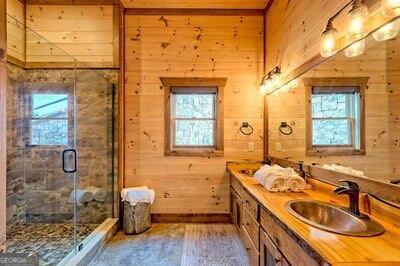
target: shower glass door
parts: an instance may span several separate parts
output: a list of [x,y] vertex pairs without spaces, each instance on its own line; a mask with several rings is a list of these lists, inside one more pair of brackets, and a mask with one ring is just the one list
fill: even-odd
[[[34,67],[25,68],[17,63],[7,62],[7,69],[7,186],[7,224],[6,251],[13,253],[24,253],[28,252],[37,253],[40,259],[40,265],[56,265],[67,255],[75,250],[75,196],[74,187],[76,183],[75,161],[76,139],[76,97],[75,93],[76,65],[76,60],[56,46],[29,29],[22,23],[12,16],[7,16],[7,27],[21,30],[21,34],[9,37],[9,41],[15,42],[14,49],[10,53],[17,57],[26,50],[18,50],[20,38],[26,38],[29,48],[21,57],[26,58],[26,62],[35,62]],[[64,68],[54,69],[41,68],[41,62],[62,64]]]

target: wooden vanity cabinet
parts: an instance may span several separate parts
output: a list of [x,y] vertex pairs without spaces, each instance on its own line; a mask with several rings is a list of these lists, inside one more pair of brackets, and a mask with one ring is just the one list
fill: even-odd
[[291,265],[288,262],[279,250],[270,239],[266,232],[262,229],[260,231],[260,260],[259,265],[262,266],[287,266]]
[[269,214],[267,210],[250,194],[234,176],[231,176],[231,215],[232,221],[239,233],[243,245],[249,256],[251,265],[258,266],[263,266],[310,265],[319,265],[276,221],[273,216]]

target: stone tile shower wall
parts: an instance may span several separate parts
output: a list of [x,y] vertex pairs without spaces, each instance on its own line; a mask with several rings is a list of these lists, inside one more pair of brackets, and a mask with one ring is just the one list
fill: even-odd
[[[8,131],[10,135],[8,139],[8,160],[9,164],[7,174],[8,183],[7,192],[8,226],[17,223],[46,223],[72,221],[73,213],[73,205],[70,200],[70,196],[73,189],[73,177],[62,172],[61,157],[63,146],[29,146],[29,122],[27,118],[27,109],[29,103],[27,95],[32,92],[73,91],[74,71],[70,70],[25,70],[9,65],[8,90]],[[94,72],[90,70],[78,70],[76,82],[76,128],[74,128],[72,119],[69,128],[69,136],[74,136],[76,130],[76,141],[79,154],[78,158],[77,189],[84,189],[90,186],[100,187],[106,189],[108,195],[105,202],[90,202],[78,208],[78,223],[100,223],[106,218],[111,216],[112,204],[111,181],[111,83],[106,82],[99,74],[113,82],[117,81],[118,71],[105,70]],[[73,109],[68,116],[73,118]],[[72,147],[73,138],[68,139]]]

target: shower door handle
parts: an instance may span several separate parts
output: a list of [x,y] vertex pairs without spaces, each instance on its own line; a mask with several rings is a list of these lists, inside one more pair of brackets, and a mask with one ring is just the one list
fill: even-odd
[[[62,163],[63,171],[66,173],[75,173],[77,170],[77,153],[76,149],[65,149],[62,154]],[[73,158],[73,164],[72,168],[70,168],[67,166],[69,161],[67,157],[70,155],[68,154],[72,154]]]

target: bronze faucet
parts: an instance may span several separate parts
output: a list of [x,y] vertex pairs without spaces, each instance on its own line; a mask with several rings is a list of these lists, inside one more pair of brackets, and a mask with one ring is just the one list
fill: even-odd
[[343,194],[347,194],[349,197],[349,206],[347,210],[347,211],[356,216],[362,218],[367,218],[369,217],[365,215],[360,212],[359,205],[359,196],[360,190],[358,184],[355,182],[347,180],[339,180],[339,182],[345,183],[349,186],[344,186],[336,188],[333,192],[338,195]]

